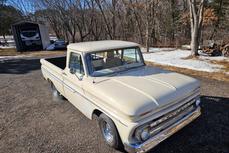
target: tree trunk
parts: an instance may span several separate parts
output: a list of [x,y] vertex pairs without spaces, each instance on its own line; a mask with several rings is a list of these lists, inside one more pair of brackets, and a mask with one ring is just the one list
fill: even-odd
[[172,28],[170,40],[170,44],[173,43],[174,43],[175,37],[175,32],[176,26],[175,28],[176,23],[175,25],[175,20],[176,14],[175,16],[176,12],[175,14],[176,9],[175,6],[176,8],[175,0],[171,0],[172,15]]
[[108,35],[111,40],[113,39],[112,32],[110,28],[110,25],[106,17],[105,13],[99,0],[94,1],[96,2],[101,13],[105,24],[106,30],[106,31]]
[[135,8],[134,9],[133,4],[132,0],[129,1],[131,5],[130,5],[134,15],[136,21],[139,34],[140,38],[141,44],[144,44],[144,38],[143,40],[144,35],[142,34],[141,23]]
[[148,20],[146,24],[146,29],[145,40],[146,52],[149,52],[149,25]]
[[204,8],[205,0],[201,0],[201,2],[197,4],[196,0],[189,0],[190,12],[191,31],[191,41],[190,45],[191,49],[191,55],[193,56],[197,56],[199,55],[198,52],[200,38],[201,34],[203,18],[204,12]]
[[6,46],[6,41],[7,43],[5,36],[5,34],[3,34],[4,43],[3,46]]
[[191,38],[191,43],[190,45],[191,49],[191,55],[194,56],[198,56],[199,41],[198,30],[197,26],[194,26],[193,33],[192,31]]

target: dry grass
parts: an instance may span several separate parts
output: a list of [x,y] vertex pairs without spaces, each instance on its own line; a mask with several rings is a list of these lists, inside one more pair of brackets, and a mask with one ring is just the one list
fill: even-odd
[[17,52],[15,48],[10,48],[4,49],[0,48],[0,56],[13,56],[20,55],[20,52]]
[[224,66],[224,68],[222,68],[225,72],[229,72],[229,61],[224,60],[220,61],[212,60],[210,62],[214,64],[216,64]]
[[[177,72],[185,74],[194,76],[198,76],[208,78],[222,81],[226,81],[229,82],[229,75],[226,74],[222,72],[209,72],[197,71],[185,68],[180,68],[172,66],[167,66],[158,64],[151,62],[146,62],[147,65],[154,66],[164,69]],[[221,62],[222,65],[222,63],[226,64],[226,68],[227,67],[225,71],[228,72],[229,72],[228,66],[228,62],[226,63],[220,61]],[[218,60],[217,62],[220,62]],[[220,63],[217,63],[218,64]]]
[[8,48],[6,49],[0,49],[0,56],[19,56],[17,55],[24,56],[30,56],[37,57],[48,56],[59,55],[63,55],[67,52],[65,51],[35,51],[21,52],[17,52],[15,48]]
[[195,60],[200,59],[196,56],[190,55],[184,58],[180,58],[186,60],[190,59],[194,59]]
[[[181,68],[170,66],[166,66],[153,63],[149,63],[169,70],[170,70],[187,74],[197,76],[202,76],[208,78],[214,79],[222,81],[229,81],[229,75],[225,73],[228,72],[229,72],[229,61],[223,60],[220,61],[216,60],[208,60],[210,63],[220,65],[224,67],[221,70],[221,72],[207,72],[191,70],[192,69]],[[181,59],[190,59],[206,61],[198,57],[190,55],[190,56]]]

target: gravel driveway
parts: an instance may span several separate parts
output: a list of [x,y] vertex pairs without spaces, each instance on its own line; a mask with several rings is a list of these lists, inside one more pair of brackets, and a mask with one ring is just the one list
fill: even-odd
[[[36,153],[45,152],[78,153],[86,153],[118,152],[106,146],[103,141],[100,135],[99,130],[95,121],[90,121],[67,101],[54,102],[52,98],[48,83],[42,79],[40,68],[39,59],[33,59],[25,58],[23,59],[14,59],[3,62],[0,62],[0,150],[1,153],[25,153],[29,152]],[[192,123],[174,135],[157,146],[150,152],[161,153],[229,153],[229,83],[201,78],[197,78],[202,82],[201,86],[202,102],[202,116]]]

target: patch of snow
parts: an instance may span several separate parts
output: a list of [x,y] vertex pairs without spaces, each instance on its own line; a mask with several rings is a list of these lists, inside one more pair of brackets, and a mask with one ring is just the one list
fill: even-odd
[[16,56],[0,56],[0,62],[1,62],[13,59],[18,59],[26,57],[32,57],[28,55],[18,55]]
[[[191,46],[186,44],[187,45],[182,45],[181,48],[189,50],[191,50]],[[201,49],[201,46],[199,46],[199,49]]]
[[55,44],[50,44],[46,49],[47,51],[51,51],[55,49]]
[[1,49],[6,49],[17,48],[15,46],[0,46]]
[[[144,53],[143,56],[146,62],[147,61],[152,62],[163,65],[173,66],[177,67],[190,69],[200,71],[212,72],[216,72],[221,71],[221,70],[224,66],[217,64],[210,63],[210,58],[213,60],[210,56],[208,60],[204,59],[206,57],[202,57],[201,56],[202,60],[192,59],[183,59],[191,55],[191,51],[187,50],[176,49],[178,50],[170,51],[165,51],[150,53]],[[219,60],[225,58],[220,57],[222,58],[216,57],[218,58],[213,58]]]
[[211,57],[209,56],[201,56],[198,58],[205,60],[210,60],[223,61],[224,60],[229,62],[229,58],[228,57],[220,56]]
[[180,47],[187,49],[191,49],[190,45],[183,45]]
[[59,39],[55,36],[50,36],[50,40],[51,40],[55,41]]
[[[6,35],[5,38],[8,39],[14,39],[13,36],[14,35]],[[2,36],[0,36],[0,39],[4,39],[4,37]]]
[[15,41],[13,40],[7,40],[8,43],[15,43]]
[[154,52],[167,51],[172,51],[176,49],[174,48],[149,48],[149,52]]
[[[172,51],[176,49],[177,48],[158,48],[150,47],[149,50],[149,52],[154,52],[167,51]],[[146,48],[141,48],[142,53],[143,52],[146,52]]]

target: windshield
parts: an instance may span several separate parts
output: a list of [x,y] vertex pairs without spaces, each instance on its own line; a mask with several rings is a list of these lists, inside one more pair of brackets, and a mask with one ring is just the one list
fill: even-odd
[[141,55],[140,49],[137,47],[133,48],[131,48],[119,49],[107,51],[102,51],[90,53],[87,56],[87,61],[89,61],[88,66],[89,64],[89,71],[92,76],[101,76],[110,74],[121,71],[136,67],[144,65]]
[[32,37],[36,35],[38,33],[35,31],[22,31],[22,35],[25,37]]

